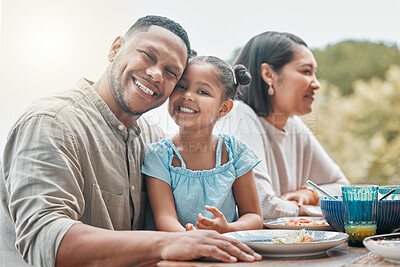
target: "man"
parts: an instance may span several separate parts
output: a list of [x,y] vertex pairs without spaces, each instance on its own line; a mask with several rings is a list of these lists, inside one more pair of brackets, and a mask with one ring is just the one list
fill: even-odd
[[4,152],[0,186],[3,207],[0,224],[2,263],[12,266],[25,265],[22,259],[35,266],[73,266],[96,265],[128,266],[154,259],[193,259],[201,257],[210,257],[229,262],[238,260],[251,261],[261,257],[243,244],[228,239],[214,232],[196,231],[185,233],[169,233],[146,231],[131,231],[140,228],[145,200],[140,169],[145,148],[149,143],[157,141],[161,136],[159,129],[149,124],[141,115],[145,112],[162,104],[168,97],[184,71],[191,49],[187,35],[180,25],[164,17],[148,16],[138,20],[124,36],[116,38],[109,52],[108,58],[111,63],[96,83],[83,79],[71,90],[37,102],[19,119],[10,132]]

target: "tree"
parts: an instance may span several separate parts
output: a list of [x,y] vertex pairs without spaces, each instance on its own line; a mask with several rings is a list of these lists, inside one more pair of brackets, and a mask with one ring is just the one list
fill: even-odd
[[354,94],[347,96],[342,96],[337,87],[324,83],[321,90],[317,92],[316,100],[313,112],[302,119],[313,131],[317,138],[335,161],[339,164],[352,183],[371,183],[383,185],[388,184],[400,184],[400,108],[398,104],[400,97],[400,66],[392,65],[387,72],[385,81],[379,78],[373,78],[368,81],[360,80],[354,83]]
[[238,48],[236,48],[232,53],[230,58],[228,59],[227,60],[228,63],[232,65],[234,61],[238,55],[241,49],[240,47]]
[[359,79],[368,80],[374,77],[384,79],[390,65],[396,64],[400,64],[400,51],[396,44],[389,45],[382,43],[376,43],[365,41],[347,40],[336,44],[330,45],[323,49],[314,49],[313,52],[318,64],[318,79],[324,80],[337,87],[342,95],[349,95],[354,91],[353,83]]

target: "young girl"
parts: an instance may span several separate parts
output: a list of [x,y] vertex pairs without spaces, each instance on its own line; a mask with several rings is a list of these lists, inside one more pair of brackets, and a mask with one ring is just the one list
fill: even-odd
[[247,145],[231,136],[224,135],[216,136],[212,134],[213,128],[217,120],[227,114],[232,108],[238,85],[251,83],[251,76],[243,65],[238,65],[233,69],[224,60],[211,56],[206,57],[195,57],[190,60],[186,70],[169,99],[169,113],[179,127],[179,133],[171,139],[165,139],[149,146],[146,152],[142,170],[146,178],[148,194],[157,229],[164,231],[182,231],[195,229],[194,225],[199,229],[212,229],[222,233],[241,230],[261,229],[263,224],[260,206],[252,170],[261,161]]

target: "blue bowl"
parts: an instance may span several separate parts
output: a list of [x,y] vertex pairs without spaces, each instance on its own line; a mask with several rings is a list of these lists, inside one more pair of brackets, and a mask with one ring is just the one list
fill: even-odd
[[[377,215],[377,234],[385,234],[393,232],[400,228],[400,199],[386,199],[378,202]],[[340,232],[345,232],[344,225],[344,219],[343,202],[341,197],[335,196],[336,200],[327,199],[326,197],[321,197],[321,210],[324,217],[331,227]]]

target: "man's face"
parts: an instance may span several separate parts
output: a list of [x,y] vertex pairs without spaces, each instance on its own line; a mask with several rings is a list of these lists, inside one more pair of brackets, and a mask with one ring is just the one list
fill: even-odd
[[112,63],[109,75],[111,90],[115,100],[122,111],[130,115],[135,116],[140,115],[151,109],[159,106],[164,103],[171,93],[182,75],[186,66],[187,56],[187,49],[185,43],[176,35],[168,30],[158,26],[151,26],[147,31],[134,33],[126,40],[118,39],[114,42],[113,47],[110,52],[109,58]]

